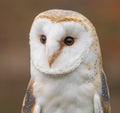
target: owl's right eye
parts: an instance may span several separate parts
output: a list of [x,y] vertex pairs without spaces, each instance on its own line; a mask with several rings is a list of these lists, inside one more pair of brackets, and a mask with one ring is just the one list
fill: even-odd
[[41,35],[40,38],[41,43],[44,44],[45,44],[47,39],[45,35]]

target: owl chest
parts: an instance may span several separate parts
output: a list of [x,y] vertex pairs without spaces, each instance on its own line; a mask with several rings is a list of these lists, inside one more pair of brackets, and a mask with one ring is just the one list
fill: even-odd
[[36,85],[38,86],[34,87],[34,94],[36,98],[36,102],[38,105],[43,107],[43,113],[76,113],[92,113],[93,111],[92,102],[94,89],[92,85],[93,84],[84,84],[80,85],[75,82],[71,83],[67,83],[63,81],[62,82],[58,81],[56,82],[55,82],[44,84],[40,84],[36,83]]

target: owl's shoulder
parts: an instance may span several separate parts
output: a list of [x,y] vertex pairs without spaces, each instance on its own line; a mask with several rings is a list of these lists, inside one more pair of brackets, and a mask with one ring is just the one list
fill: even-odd
[[35,97],[33,95],[33,85],[34,81],[32,80],[30,80],[28,87],[26,91],[26,92],[23,103],[22,109],[22,113],[32,113],[34,109],[35,103]]

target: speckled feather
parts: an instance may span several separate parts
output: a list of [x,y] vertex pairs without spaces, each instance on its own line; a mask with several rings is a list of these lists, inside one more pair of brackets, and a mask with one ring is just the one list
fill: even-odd
[[101,84],[102,82],[101,89],[101,95],[100,93],[102,105],[104,113],[110,113],[111,112],[110,101],[110,97],[108,89],[108,86],[106,80],[105,74],[102,72],[101,77]]
[[34,113],[33,110],[34,112],[35,101],[35,97],[33,95],[33,90],[32,92],[33,88],[33,82],[31,79],[30,82],[28,86],[24,100],[22,108],[22,113]]

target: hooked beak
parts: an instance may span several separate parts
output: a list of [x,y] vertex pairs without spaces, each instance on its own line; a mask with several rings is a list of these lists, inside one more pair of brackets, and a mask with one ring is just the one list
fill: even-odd
[[[52,65],[60,54],[63,47],[64,46],[60,43],[61,44],[58,43],[53,44],[55,45],[50,45],[49,47],[49,44],[46,48],[46,53],[48,61],[49,67],[53,66]],[[50,48],[54,48],[54,51],[50,51],[52,50]],[[52,46],[53,47],[51,47],[51,46]]]
[[60,51],[57,52],[53,55],[52,56],[48,56],[48,61],[50,68],[51,66],[60,53]]
[[48,57],[48,61],[50,68],[51,66],[54,61],[54,57]]

